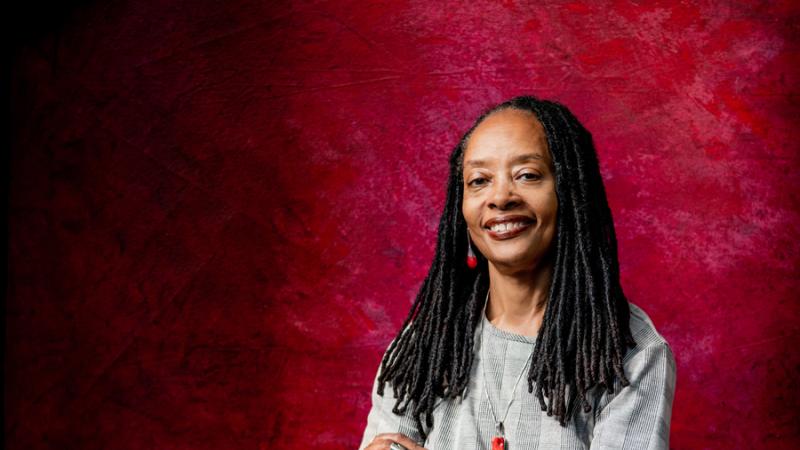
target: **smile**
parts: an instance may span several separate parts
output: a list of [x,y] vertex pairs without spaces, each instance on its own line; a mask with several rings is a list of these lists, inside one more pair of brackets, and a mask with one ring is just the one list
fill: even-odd
[[490,227],[485,228],[490,237],[496,240],[503,240],[515,237],[527,230],[534,223],[528,222],[523,222],[507,222],[494,224]]
[[497,233],[502,232],[508,231],[523,227],[528,224],[521,222],[506,222],[504,223],[497,223],[488,228]]

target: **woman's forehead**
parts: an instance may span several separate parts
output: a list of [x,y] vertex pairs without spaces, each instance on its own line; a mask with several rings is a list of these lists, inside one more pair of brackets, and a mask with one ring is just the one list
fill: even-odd
[[546,161],[550,159],[544,128],[533,113],[512,109],[497,111],[489,116],[476,127],[468,140],[464,153],[464,167],[473,166],[488,159],[495,159],[503,156],[516,158],[521,154],[535,155],[534,157]]

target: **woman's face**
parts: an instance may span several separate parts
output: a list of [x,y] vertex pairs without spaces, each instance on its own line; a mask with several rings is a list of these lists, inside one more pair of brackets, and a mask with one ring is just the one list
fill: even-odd
[[462,210],[472,242],[491,264],[508,270],[523,271],[531,270],[538,266],[550,247],[555,235],[558,203],[555,188],[555,174],[543,127],[532,113],[507,108],[491,114],[473,132],[465,148],[463,170],[464,190]]

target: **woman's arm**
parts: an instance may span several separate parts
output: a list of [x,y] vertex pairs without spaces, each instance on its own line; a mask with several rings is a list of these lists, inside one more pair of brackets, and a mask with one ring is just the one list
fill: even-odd
[[390,383],[385,384],[384,389],[384,395],[380,396],[377,392],[377,383],[380,366],[374,380],[371,394],[372,406],[367,418],[367,423],[359,449],[363,450],[371,443],[377,434],[384,433],[400,433],[408,437],[422,446],[423,440],[418,432],[414,421],[410,414],[399,416],[393,413],[392,409],[396,401],[394,391]]
[[[676,366],[674,356],[668,344],[663,341],[652,343],[634,355],[624,365],[626,375],[631,383],[616,394],[604,394],[597,405],[595,424],[590,449],[608,449],[665,450],[669,448],[669,432],[676,377]],[[615,393],[620,386],[618,381],[615,387]]]

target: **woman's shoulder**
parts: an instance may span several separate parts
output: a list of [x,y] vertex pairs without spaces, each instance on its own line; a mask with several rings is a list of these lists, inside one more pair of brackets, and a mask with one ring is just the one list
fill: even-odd
[[663,347],[671,353],[671,349],[666,339],[659,333],[649,315],[639,306],[631,302],[628,302],[630,310],[630,328],[632,336],[637,345],[629,350],[624,360],[628,360],[636,354],[646,349],[651,348]]
[[662,395],[671,400],[674,393],[676,374],[676,365],[674,355],[670,346],[667,341],[657,330],[648,314],[639,306],[629,302],[630,316],[630,330],[636,345],[628,348],[623,360],[624,372],[631,385],[623,389],[618,378],[614,379],[614,387],[612,392],[602,391],[595,411],[601,411],[615,398],[618,403],[618,412],[629,408],[636,413],[641,405],[660,404]]

